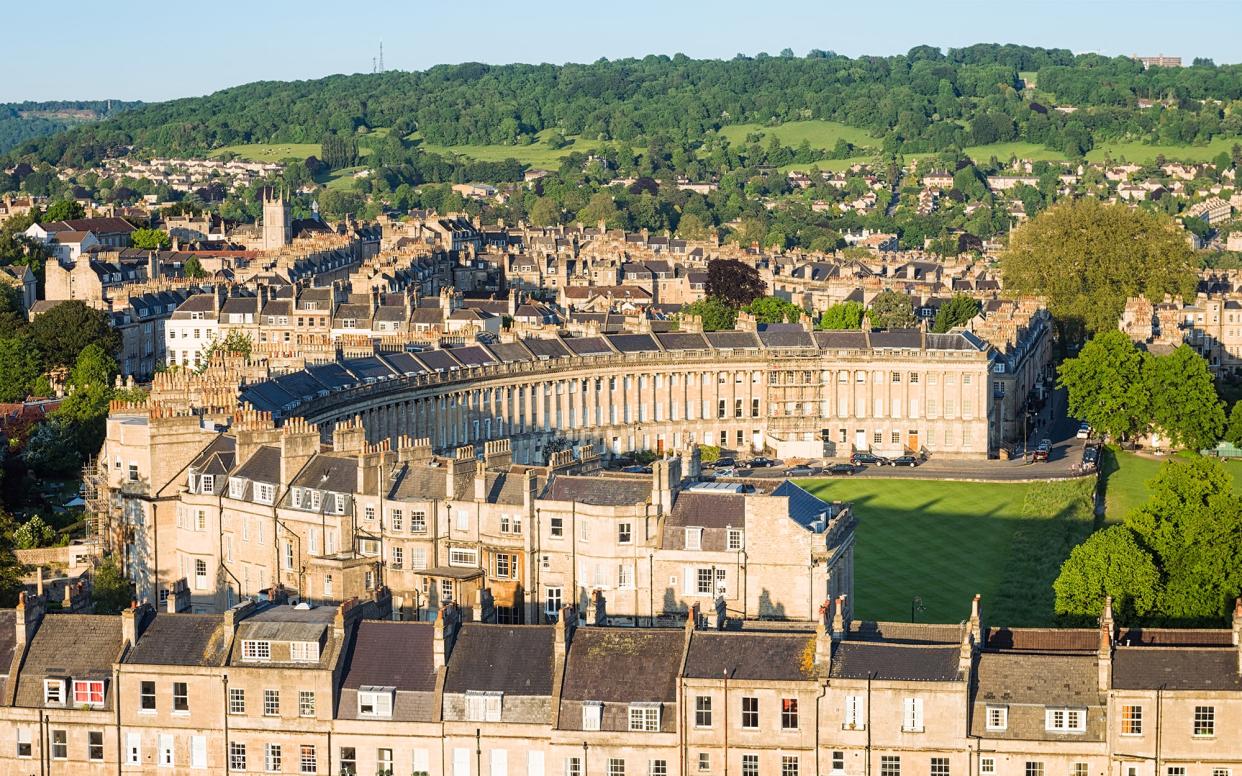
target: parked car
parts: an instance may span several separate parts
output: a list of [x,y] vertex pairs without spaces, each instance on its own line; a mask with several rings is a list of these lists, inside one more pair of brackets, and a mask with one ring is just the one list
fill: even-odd
[[1091,468],[1098,466],[1100,455],[1100,447],[1093,445],[1085,447],[1083,454],[1083,462],[1084,466]]
[[1052,445],[1051,440],[1047,439],[1042,439],[1032,455],[1032,460],[1036,462],[1044,461],[1048,461]]
[[918,457],[911,455],[905,455],[887,460],[886,464],[895,467],[899,466],[914,467],[921,463]]
[[776,465],[778,462],[772,460],[764,457],[758,457],[751,459],[748,463],[749,468],[767,468]]
[[1080,424],[1076,434],[1076,438],[1085,440],[1090,437],[1091,430],[1089,424],[1084,422]]
[[881,465],[885,465],[889,459],[869,452],[854,452],[850,458],[850,463],[856,465],[868,464]]
[[722,457],[717,459],[713,467],[717,469],[724,468],[731,468],[735,466],[735,459],[731,457]]
[[853,476],[861,467],[853,464],[839,463],[831,466],[826,469],[827,473],[833,476]]
[[808,477],[820,473],[821,471],[818,467],[814,467],[807,465],[801,465],[799,466],[791,467],[786,472],[786,476],[797,477]]
[[720,477],[730,477],[734,476],[735,472],[733,467],[717,467],[715,470],[715,476]]
[[634,465],[630,466],[622,467],[621,471],[625,473],[646,474],[652,474],[652,467],[649,466]]

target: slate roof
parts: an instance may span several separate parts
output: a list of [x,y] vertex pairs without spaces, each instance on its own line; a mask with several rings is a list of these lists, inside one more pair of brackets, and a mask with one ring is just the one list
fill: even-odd
[[868,642],[851,642],[847,640],[839,644],[833,656],[830,675],[834,678],[865,679],[872,675],[877,679],[945,682],[960,680],[958,668],[959,646],[908,645]]
[[74,614],[49,614],[44,617],[27,650],[27,655],[21,669],[16,690],[15,705],[27,707],[43,707],[43,678],[50,676],[105,679],[105,708],[111,708],[114,689],[111,684],[112,663],[119,658],[123,642],[120,616]]
[[1113,659],[1113,688],[1118,689],[1154,689],[1162,687],[1173,690],[1242,690],[1242,677],[1238,669],[1238,649],[1232,646],[1228,648],[1181,648],[1175,649],[1148,647],[1117,647]]
[[251,457],[234,472],[234,477],[272,484],[279,482],[280,478],[280,448],[265,445],[258,448]]
[[464,623],[461,628],[448,661],[444,689],[445,693],[463,693],[467,691],[497,691],[520,696],[551,696],[552,686],[554,626],[514,626],[473,623]]
[[416,465],[406,464],[398,473],[396,483],[388,496],[393,499],[405,501],[418,500],[443,499],[447,494],[447,476],[445,467],[436,468],[424,465]]
[[847,625],[847,638],[852,641],[882,641],[890,643],[911,644],[948,644],[959,645],[962,637],[962,624],[944,624],[885,622],[854,620]]
[[554,339],[526,338],[521,341],[531,353],[537,358],[560,358],[571,354],[560,340]]
[[867,332],[848,330],[832,330],[828,331],[814,331],[814,338],[816,343],[821,349],[830,350],[864,350],[869,348]]
[[433,663],[433,624],[426,622],[395,622],[379,620],[364,620],[359,622],[346,664],[342,688],[355,689],[367,685],[395,687],[399,691],[434,692],[436,679]]
[[745,496],[738,494],[720,494],[685,492],[678,495],[666,521],[666,527],[678,527],[695,526],[709,528],[742,527],[745,523]]
[[922,332],[916,329],[894,329],[882,331],[872,331],[869,336],[870,344],[873,349],[881,348],[892,349],[919,349],[923,346]]
[[681,661],[685,637],[682,629],[651,629],[584,627],[575,630],[569,651],[561,697],[570,701],[631,702],[673,702],[676,698],[676,683]]
[[659,347],[650,334],[614,334],[607,337],[610,343],[619,351],[625,353],[659,351]]
[[976,699],[985,702],[1058,706],[1085,706],[1102,705],[1098,688],[1098,673],[1095,655],[1058,655],[1019,653],[984,653],[979,656],[975,671]]
[[704,336],[715,349],[758,349],[760,344],[757,338],[753,333],[741,331],[717,331],[713,332],[706,332]]
[[1227,647],[1232,645],[1232,631],[1223,629],[1138,628],[1133,628],[1121,632],[1118,639],[1118,644],[1129,646],[1177,646],[1192,647],[1215,646]]
[[800,324],[768,324],[759,326],[758,336],[765,346],[771,348],[811,348],[815,346],[814,342],[810,334]]
[[147,626],[134,647],[125,658],[125,663],[151,665],[222,666],[226,659],[229,647],[223,625],[223,615],[213,614],[157,614]]
[[769,681],[806,681],[815,679],[814,664],[815,634],[792,634],[741,632],[714,632],[696,631],[692,637],[686,661],[685,674],[686,678],[718,679],[728,670],[730,679]]
[[603,506],[624,506],[644,503],[651,497],[651,484],[649,480],[612,477],[555,475],[552,477],[540,498],[559,501],[575,501],[587,504]]
[[609,347],[607,340],[603,337],[568,337],[564,339],[564,344],[573,351],[576,355],[588,355],[609,354],[614,351]]
[[671,332],[656,335],[657,339],[665,350],[706,350],[711,348],[703,335],[698,333]]
[[357,462],[355,458],[343,455],[317,454],[293,480],[291,485],[339,493],[353,493],[357,487]]

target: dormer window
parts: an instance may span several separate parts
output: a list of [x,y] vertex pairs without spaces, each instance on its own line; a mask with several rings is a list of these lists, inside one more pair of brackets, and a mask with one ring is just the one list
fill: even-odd
[[274,485],[266,483],[257,483],[255,491],[255,500],[260,503],[265,504],[269,504],[273,503],[274,497]]
[[319,659],[319,644],[316,642],[289,642],[290,662],[300,662],[317,663]]
[[104,704],[104,680],[74,680],[73,685],[73,702],[75,706],[84,706],[98,707]]
[[660,727],[660,712],[661,708],[659,703],[634,703],[629,705],[629,731],[658,732]]
[[585,731],[599,731],[601,726],[602,712],[603,702],[593,701],[585,701],[582,707],[582,729]]
[[214,493],[214,475],[200,475],[199,480],[200,489],[199,492],[205,494],[210,494]]
[[392,717],[393,698],[395,691],[395,687],[361,686],[358,691],[358,716],[362,717],[383,718],[388,718]]
[[502,692],[493,692],[467,691],[466,696],[466,704],[467,720],[472,721],[501,721]]
[[61,679],[44,679],[44,701],[45,705],[54,706],[63,706],[65,702],[65,680]]
[[685,527],[685,549],[696,551],[703,549],[701,542],[703,529],[700,527]]
[[234,478],[229,481],[229,497],[235,499],[239,499],[243,497],[245,488],[246,480]]
[[270,661],[271,657],[271,642],[264,640],[242,640],[242,659],[250,661]]

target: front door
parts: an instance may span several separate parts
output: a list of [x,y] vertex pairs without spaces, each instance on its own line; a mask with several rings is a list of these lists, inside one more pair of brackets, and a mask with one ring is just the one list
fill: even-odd
[[920,451],[919,438],[919,434],[917,430],[910,430],[908,433],[908,439],[907,443],[909,451],[916,453]]

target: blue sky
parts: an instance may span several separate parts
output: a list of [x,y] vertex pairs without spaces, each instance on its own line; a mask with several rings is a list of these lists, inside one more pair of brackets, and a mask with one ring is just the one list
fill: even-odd
[[799,56],[815,47],[850,55],[899,53],[921,43],[949,48],[980,42],[1011,42],[1114,54],[1145,53],[1212,57],[1219,63],[1242,61],[1242,0],[787,0],[579,0],[575,2],[528,0],[453,2],[418,0],[246,0],[174,1],[128,0],[118,3],[72,0],[58,7],[63,19],[49,23],[46,5],[27,2],[6,3],[0,14],[0,27],[27,33],[6,35],[0,50],[0,102],[30,99],[163,99],[198,95],[250,81],[308,79],[335,73],[369,72],[381,39],[388,69],[422,69],[445,62],[578,62],[659,53],[715,58],[792,48]]

